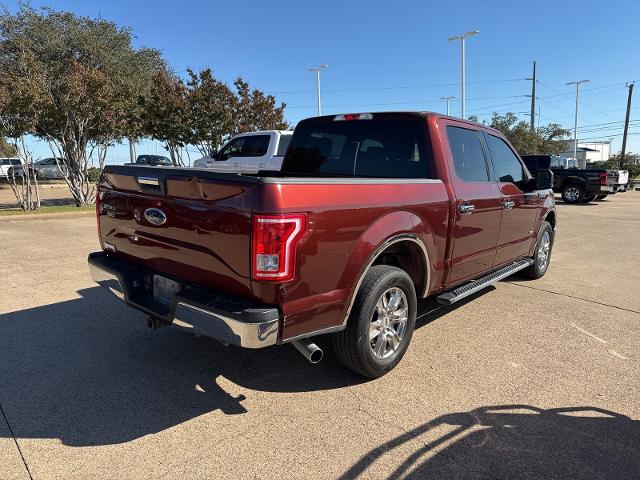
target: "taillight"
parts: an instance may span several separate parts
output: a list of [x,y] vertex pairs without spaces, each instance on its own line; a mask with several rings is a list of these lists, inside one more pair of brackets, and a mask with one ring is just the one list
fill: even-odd
[[296,249],[297,243],[306,229],[307,221],[305,214],[285,214],[281,215],[255,215],[253,219],[252,248],[252,279],[261,280],[286,281],[292,279],[295,271]]
[[599,176],[600,180],[600,185],[607,185],[607,176],[608,176],[607,172],[600,172]]

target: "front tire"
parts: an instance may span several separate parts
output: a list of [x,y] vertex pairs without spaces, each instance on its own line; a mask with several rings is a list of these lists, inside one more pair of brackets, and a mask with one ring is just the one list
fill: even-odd
[[585,190],[583,186],[578,184],[573,183],[565,185],[562,189],[562,198],[565,203],[572,204],[577,204],[582,202],[585,195]]
[[384,265],[377,265],[369,269],[356,298],[345,330],[333,335],[333,345],[336,356],[345,367],[365,377],[378,378],[392,370],[400,361],[408,348],[415,326],[417,307],[417,298],[412,280],[405,271],[396,267]]
[[523,271],[527,276],[533,279],[538,279],[545,275],[550,262],[554,239],[554,232],[553,228],[549,222],[544,221],[541,228],[536,244],[533,257],[534,263]]

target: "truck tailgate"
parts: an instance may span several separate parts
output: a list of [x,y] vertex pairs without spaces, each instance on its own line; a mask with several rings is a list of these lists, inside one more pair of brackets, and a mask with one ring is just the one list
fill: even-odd
[[193,169],[162,167],[106,166],[99,186],[98,219],[101,245],[107,250],[168,276],[186,280],[245,297],[251,294],[250,273],[250,250],[251,208],[256,182],[256,178],[222,174]]

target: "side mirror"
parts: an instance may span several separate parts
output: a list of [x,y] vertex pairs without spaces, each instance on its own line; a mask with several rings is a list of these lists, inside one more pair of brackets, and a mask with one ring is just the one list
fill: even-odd
[[552,188],[554,176],[552,171],[548,169],[536,170],[536,175],[534,180],[535,190],[547,190]]

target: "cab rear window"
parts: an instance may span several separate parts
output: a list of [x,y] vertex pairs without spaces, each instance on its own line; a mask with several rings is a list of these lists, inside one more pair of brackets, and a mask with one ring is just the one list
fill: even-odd
[[424,133],[419,122],[415,120],[373,120],[309,122],[300,124],[295,131],[283,162],[282,172],[288,175],[351,176],[362,177],[405,178],[430,178],[429,163],[424,142]]

